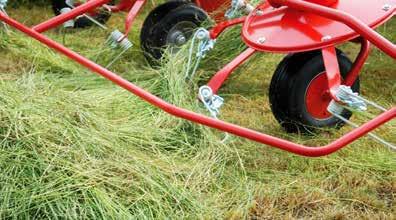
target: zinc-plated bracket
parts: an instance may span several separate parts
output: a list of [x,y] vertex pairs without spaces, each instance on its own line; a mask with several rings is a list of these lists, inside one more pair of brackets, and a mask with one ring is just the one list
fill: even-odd
[[224,99],[221,97],[217,95],[213,94],[213,93],[212,89],[208,86],[201,86],[199,90],[199,97],[208,111],[209,111],[212,117],[217,119],[219,114],[220,114],[220,109],[224,103]]

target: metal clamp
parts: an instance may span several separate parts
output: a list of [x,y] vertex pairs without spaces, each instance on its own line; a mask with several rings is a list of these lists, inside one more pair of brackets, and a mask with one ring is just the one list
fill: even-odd
[[218,119],[218,114],[219,116],[221,106],[224,104],[224,99],[221,97],[217,95],[213,94],[213,93],[212,89],[208,86],[201,86],[199,90],[199,97],[201,101],[202,101],[204,105],[210,113],[212,117]]
[[[193,79],[199,65],[202,58],[206,57],[207,53],[213,49],[215,45],[216,41],[216,40],[211,39],[209,31],[203,28],[199,28],[195,33],[191,41],[191,44],[189,50],[188,62],[187,64],[185,76],[186,79]],[[196,54],[197,59],[193,68],[192,72],[190,74],[190,69],[192,65],[193,59],[193,55],[195,47],[195,44],[198,39],[199,41],[198,48]]]
[[8,1],[9,0],[0,0],[0,9],[3,10],[4,10],[7,5]]
[[366,111],[367,109],[367,105],[365,101],[360,98],[358,93],[354,93],[350,86],[341,85],[338,89],[336,96],[340,101],[349,107],[356,110],[361,111]]
[[209,31],[203,28],[199,28],[196,33],[196,37],[200,42],[198,48],[198,50],[196,56],[199,57],[204,58],[208,52],[212,50],[214,48],[216,41],[210,38],[210,34]]
[[225,16],[227,19],[231,19],[236,18],[240,16],[240,14],[247,13],[247,14],[253,11],[254,9],[254,7],[250,4],[245,2],[245,0],[232,0],[231,7],[231,8],[226,11]]

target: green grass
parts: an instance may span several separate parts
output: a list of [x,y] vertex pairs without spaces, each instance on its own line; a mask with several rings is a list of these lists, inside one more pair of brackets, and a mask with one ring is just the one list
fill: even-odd
[[[396,160],[394,153],[369,139],[363,138],[333,155],[316,159],[300,157],[233,136],[226,144],[219,143],[224,134],[213,130],[169,116],[109,82],[98,77],[71,61],[17,32],[11,32],[0,36],[0,219],[153,219],[247,219],[394,219],[396,211]],[[268,102],[267,89],[273,72],[282,55],[265,54],[256,56],[236,71],[220,93],[227,101],[221,118],[303,144],[324,144],[348,131],[348,127],[313,137],[286,134],[272,116]],[[158,69],[149,68],[137,45],[111,69],[133,82],[173,103],[198,112],[206,113],[196,99],[197,84],[202,83],[243,48],[235,28],[219,40],[216,49],[202,64],[195,83],[187,83],[183,80],[186,50]],[[375,49],[361,74],[362,94],[390,108],[396,102],[396,62]],[[107,34],[94,28],[65,33],[60,30],[50,31],[48,35],[104,65],[110,61],[111,55],[101,46]],[[30,25],[51,16],[49,8],[36,7],[32,9],[22,8],[11,10],[11,15]],[[394,20],[378,30],[395,42],[396,24]],[[394,121],[378,132],[395,143],[396,138]],[[138,27],[142,22],[143,14],[139,19],[130,38],[138,43]],[[342,48],[353,58],[358,48],[353,44]],[[122,28],[121,16],[112,17],[110,24]],[[363,116],[354,116],[354,122],[363,122]]]

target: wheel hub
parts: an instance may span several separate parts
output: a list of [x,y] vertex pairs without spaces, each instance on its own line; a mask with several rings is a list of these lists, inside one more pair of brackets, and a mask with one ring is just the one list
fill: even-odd
[[183,21],[185,22],[180,22],[173,26],[169,31],[166,38],[166,44],[170,46],[171,48],[171,52],[174,53],[178,51],[180,47],[187,43],[187,42],[191,37],[192,36],[194,31],[197,27],[197,25],[191,22],[189,22]]
[[309,114],[313,117],[320,120],[325,120],[333,116],[327,111],[327,107],[328,107],[332,99],[329,93],[327,85],[327,77],[325,72],[318,75],[312,80],[308,86],[306,91],[305,102],[306,108]]
[[174,31],[176,32],[171,33],[169,37],[169,42],[177,46],[181,46],[185,44],[187,40],[187,39],[183,32],[179,31]]

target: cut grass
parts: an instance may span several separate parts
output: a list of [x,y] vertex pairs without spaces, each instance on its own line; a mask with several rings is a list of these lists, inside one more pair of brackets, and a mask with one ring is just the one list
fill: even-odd
[[[1,34],[0,97],[0,218],[30,219],[58,218],[127,219],[222,218],[239,219],[243,218],[282,219],[288,218],[337,219],[392,219],[396,210],[396,162],[394,153],[364,137],[341,151],[327,157],[311,159],[297,156],[272,148],[234,137],[226,144],[220,143],[222,133],[172,117],[150,106],[127,92],[96,76],[69,60],[18,33]],[[282,55],[266,54],[256,56],[236,71],[220,94],[227,99],[221,118],[301,143],[324,144],[350,129],[332,131],[313,137],[285,134],[271,114],[266,95],[271,76]],[[183,80],[185,60],[182,53],[172,58],[159,69],[149,69],[136,45],[125,57],[112,68],[126,78],[171,102],[198,112],[206,113],[195,97],[198,83],[187,83]],[[362,74],[362,93],[388,108],[395,104],[396,62],[375,50],[371,56]],[[49,32],[50,36],[104,65],[112,58],[109,54],[98,52],[106,34],[94,28],[71,33]],[[243,48],[235,28],[219,39],[216,48],[203,63],[198,72],[197,82],[203,82]],[[32,15],[27,23],[32,24],[50,16],[49,9],[37,8],[30,9],[20,8],[9,13],[22,20],[28,12]],[[394,121],[380,131],[381,135],[394,142],[396,138]],[[394,41],[396,26],[394,20],[378,30]],[[347,45],[344,49],[351,56],[356,54],[356,45]],[[114,16],[110,23],[120,27],[120,17]],[[139,32],[135,31],[130,38],[137,42]],[[355,122],[363,122],[362,117],[354,117]]]

